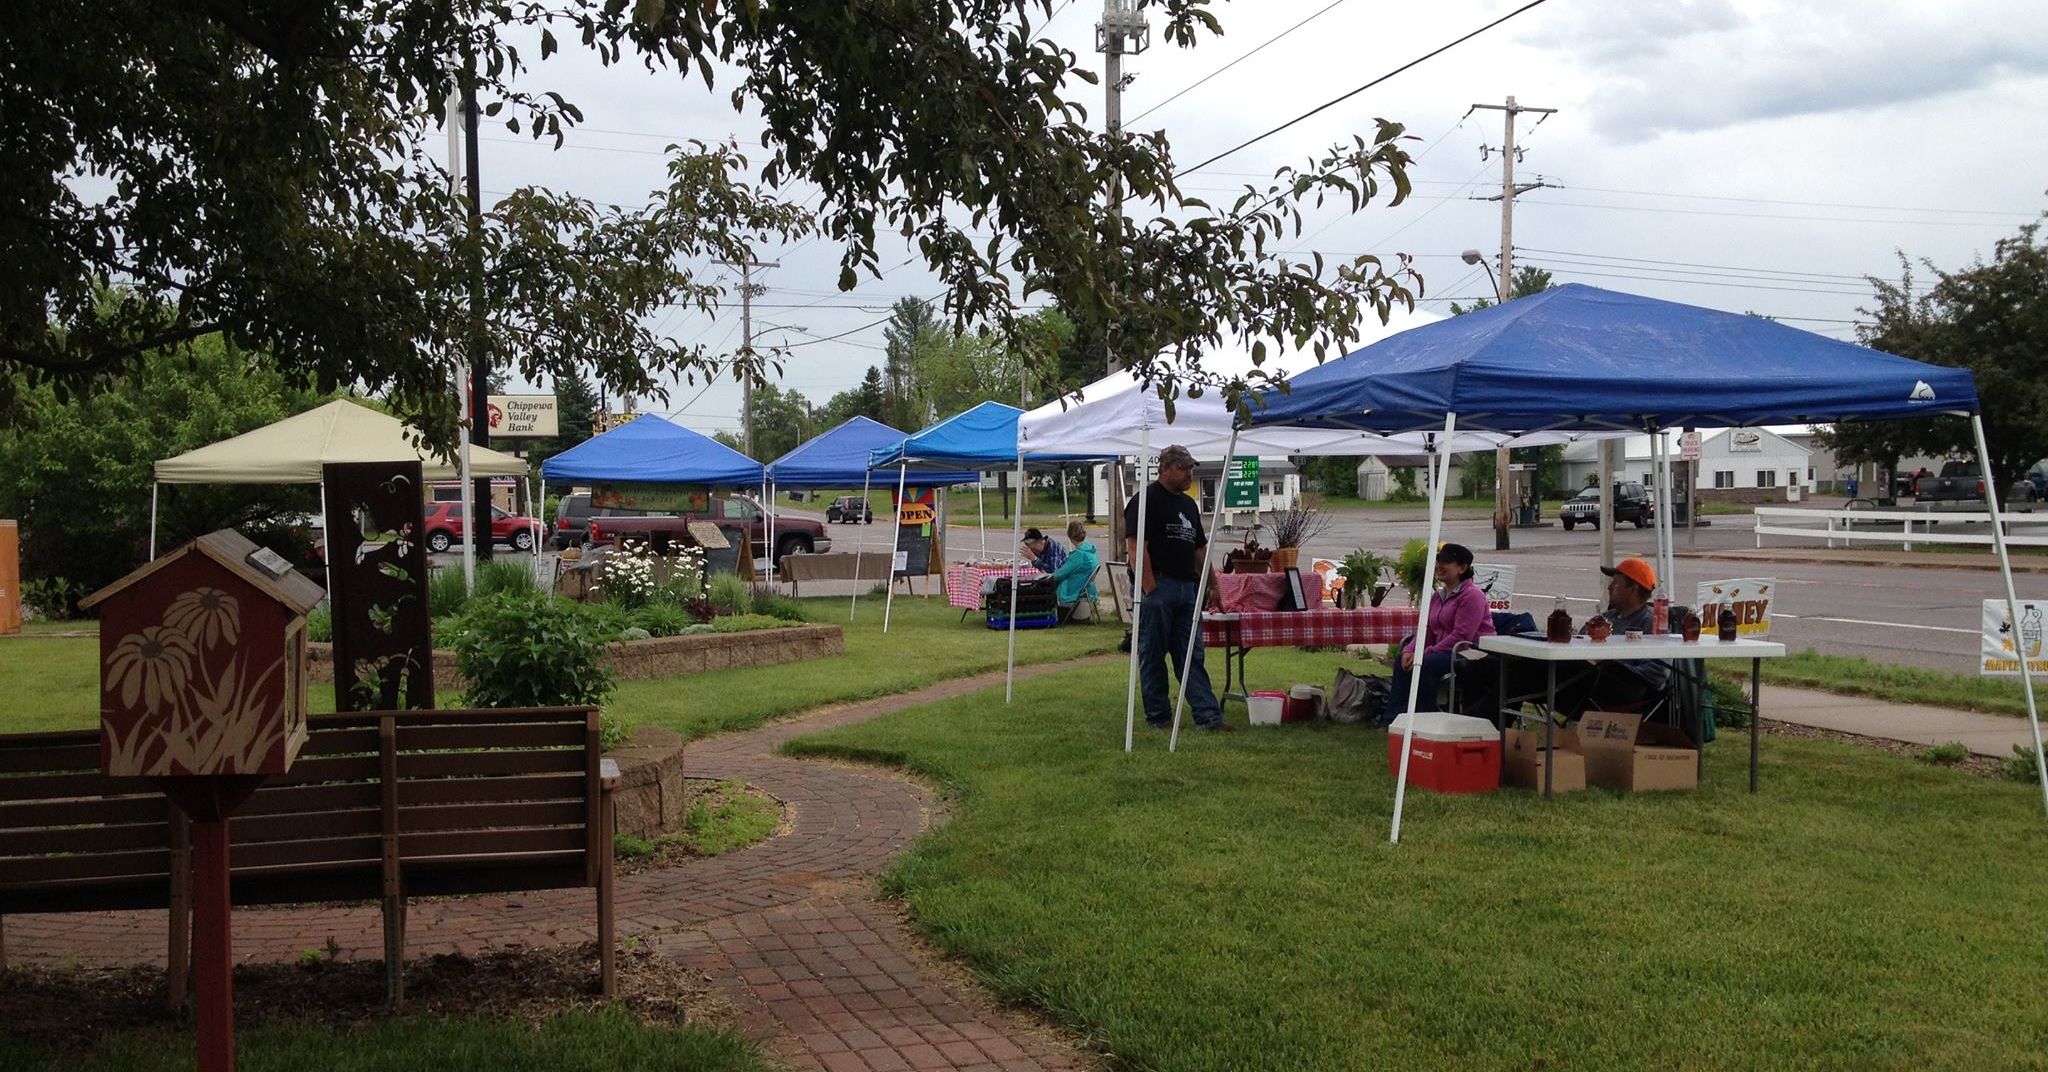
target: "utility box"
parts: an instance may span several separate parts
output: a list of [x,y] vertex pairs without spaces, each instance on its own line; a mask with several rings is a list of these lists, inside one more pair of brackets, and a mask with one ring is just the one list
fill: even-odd
[[307,738],[306,616],[325,595],[318,585],[296,573],[284,559],[231,530],[220,530],[178,548],[81,601],[80,607],[100,607],[102,771],[109,776],[158,777],[269,775],[286,773]]

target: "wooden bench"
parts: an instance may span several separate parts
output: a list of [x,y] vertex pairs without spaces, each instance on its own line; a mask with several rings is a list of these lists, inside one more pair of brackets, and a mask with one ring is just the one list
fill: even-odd
[[[793,554],[784,556],[777,568],[777,579],[791,584],[791,595],[798,595],[802,581],[861,581],[880,583],[892,572],[893,556],[886,552],[846,552],[819,554]],[[906,575],[902,580],[908,590],[909,579]],[[854,566],[858,558],[858,577]]]
[[[262,785],[230,820],[231,897],[236,906],[375,899],[382,904],[388,1002],[401,1003],[406,898],[579,887],[596,889],[601,989],[608,998],[615,990],[612,844],[615,767],[601,757],[599,713],[594,707],[351,713],[312,717],[309,738],[291,772]],[[8,914],[168,908],[170,919],[169,981],[172,1005],[183,1004],[190,948],[189,844],[182,813],[148,783],[100,775],[98,731],[0,736],[0,924]],[[0,931],[0,967],[5,963],[4,931]]]

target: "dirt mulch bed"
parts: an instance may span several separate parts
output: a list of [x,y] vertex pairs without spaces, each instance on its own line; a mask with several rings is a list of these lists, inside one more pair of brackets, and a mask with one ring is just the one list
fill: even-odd
[[[1928,745],[1885,738],[1861,735],[1764,718],[1760,724],[1763,733],[1798,738],[1836,741],[1881,750],[1897,755],[1916,759],[1929,750]],[[1972,753],[1958,762],[1939,765],[1986,777],[2001,777],[2001,760]],[[1747,734],[1747,727],[1722,729],[1723,735]]]
[[[399,1018],[482,1018],[536,1023],[568,1010],[601,1008],[596,943],[573,948],[494,952],[483,956],[437,955],[409,960],[405,973],[405,1007]],[[189,1018],[166,1011],[164,972],[154,967],[107,969],[16,968],[0,972],[0,1042],[10,1040],[61,1053],[89,1054],[98,1040],[111,1033],[150,1029],[183,1030]],[[238,1026],[280,1021],[310,1022],[343,1028],[384,1020],[384,973],[380,961],[336,961],[321,957],[304,963],[236,966],[233,985]],[[649,1025],[736,1027],[739,1019],[729,999],[702,974],[642,948],[619,952],[617,1006]]]

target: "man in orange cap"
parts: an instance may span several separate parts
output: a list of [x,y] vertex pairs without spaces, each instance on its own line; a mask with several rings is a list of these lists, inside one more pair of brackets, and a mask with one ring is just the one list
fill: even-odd
[[[1574,718],[1589,708],[1605,710],[1638,705],[1647,706],[1665,686],[1670,666],[1660,659],[1589,662],[1583,669],[1568,672],[1566,667],[1578,664],[1558,664],[1557,711]],[[1618,643],[1631,631],[1649,634],[1654,616],[1650,601],[1657,586],[1656,568],[1640,557],[1631,557],[1601,571],[1610,578],[1607,588],[1608,606],[1600,612],[1609,622]],[[1545,692],[1548,669],[1541,661],[1518,660],[1508,664],[1507,696],[1539,699]],[[1478,673],[1475,677],[1475,702],[1480,713],[1490,718],[1499,705],[1486,694],[1490,675]]]

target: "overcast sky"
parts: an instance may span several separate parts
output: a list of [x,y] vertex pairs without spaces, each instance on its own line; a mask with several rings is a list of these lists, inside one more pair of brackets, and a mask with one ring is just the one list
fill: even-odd
[[[1965,266],[2048,205],[2048,5],[2035,0],[1699,0],[1552,0],[1494,30],[1183,181],[1199,193],[1222,193],[1373,127],[1375,116],[1404,122],[1414,136],[1416,195],[1400,207],[1311,215],[1306,240],[1283,245],[1335,254],[1409,252],[1426,280],[1425,310],[1491,292],[1485,272],[1458,259],[1468,247],[1498,254],[1500,231],[1500,192],[1500,158],[1479,153],[1503,140],[1500,111],[1466,112],[1476,102],[1558,108],[1542,122],[1523,116],[1516,179],[1556,185],[1519,196],[1514,217],[1515,264],[1548,267],[1558,278],[1736,311],[1759,311],[1834,337],[1851,338],[1870,274],[1897,278],[1897,250],[1951,268]],[[1520,6],[1522,0],[1452,0],[1398,6],[1363,0],[1218,0],[1225,34],[1188,51],[1159,43],[1126,63],[1125,123],[1134,130],[1164,129],[1182,166],[1199,161],[1363,84]],[[760,123],[731,111],[728,78],[713,93],[672,73],[650,76],[635,65],[606,70],[572,47],[529,73],[530,85],[562,91],[587,117],[561,152],[486,125],[479,168],[486,197],[532,183],[614,203],[640,203],[662,181],[663,145],[684,138],[756,140]],[[935,279],[911,264],[842,296],[836,290],[838,251],[822,238],[760,254],[782,266],[762,275],[756,335],[795,343],[873,322],[901,295],[933,295]],[[782,381],[820,404],[882,360],[880,327],[796,350]],[[739,388],[728,381],[646,405],[703,432],[738,429]],[[1101,0],[1060,2],[1046,32],[1100,70],[1092,39]],[[674,338],[737,346],[738,309],[717,318],[678,314],[659,323]],[[1313,20],[1185,95],[1151,108],[1311,15]],[[1101,88],[1075,86],[1099,122]]]

